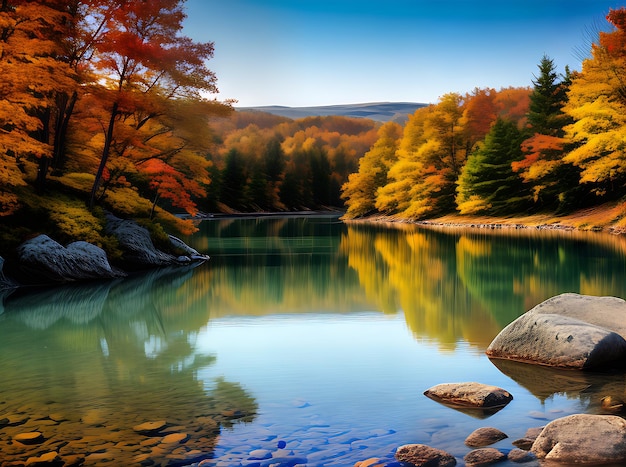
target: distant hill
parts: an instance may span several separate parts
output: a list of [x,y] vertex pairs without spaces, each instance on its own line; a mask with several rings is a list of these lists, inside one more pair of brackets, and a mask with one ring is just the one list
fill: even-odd
[[236,110],[245,111],[260,111],[293,119],[297,119],[312,116],[329,116],[333,115],[340,116],[368,118],[379,122],[395,121],[399,123],[403,123],[407,121],[409,114],[413,114],[415,110],[429,104],[406,102],[379,102],[377,103],[368,103],[337,105],[302,107],[272,106],[246,107],[236,107]]

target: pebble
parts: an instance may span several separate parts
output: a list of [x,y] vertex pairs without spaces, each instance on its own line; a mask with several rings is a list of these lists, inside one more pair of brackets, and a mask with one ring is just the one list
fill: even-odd
[[139,433],[149,433],[158,432],[166,427],[166,421],[164,420],[157,421],[147,422],[134,426],[133,430]]
[[44,441],[43,433],[36,431],[29,432],[21,433],[17,434],[14,438],[14,440],[23,444],[28,445],[34,444],[38,444]]
[[181,443],[185,442],[189,437],[187,433],[173,433],[166,436],[162,439],[162,444],[166,444]]

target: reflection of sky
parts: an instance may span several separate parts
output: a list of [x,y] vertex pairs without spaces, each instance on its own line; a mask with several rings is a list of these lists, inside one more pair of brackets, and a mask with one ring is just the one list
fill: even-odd
[[553,58],[561,71],[565,65],[580,70],[579,49],[590,50],[585,31],[607,26],[604,18],[610,7],[617,8],[622,4],[614,0],[395,0],[391,1],[323,0],[188,0],[185,5],[188,16],[183,33],[198,41],[215,43],[215,56],[208,65],[217,75],[222,98],[235,98],[241,106],[270,105],[303,106],[388,101],[434,102],[447,92],[470,92],[476,87],[530,86],[541,57],[545,54]]
[[213,378],[222,377],[229,381],[236,381],[258,401],[260,414],[252,426],[241,426],[221,435],[224,449],[231,443],[234,450],[243,435],[255,437],[255,428],[274,431],[276,436],[286,438],[296,427],[317,424],[326,426],[325,431],[350,430],[357,437],[372,429],[393,430],[396,442],[427,442],[427,439],[415,439],[417,429],[420,434],[434,420],[468,434],[484,422],[440,405],[423,396],[423,391],[432,386],[446,382],[474,381],[501,386],[514,394],[515,402],[491,418],[503,420],[513,437],[518,430],[520,438],[526,429],[537,422],[528,419],[529,411],[544,411],[540,402],[520,386],[498,371],[484,355],[466,342],[457,342],[455,351],[440,351],[440,343],[428,340],[416,340],[407,328],[402,314],[387,316],[371,313],[346,315],[288,315],[257,318],[225,318],[212,320],[199,335],[196,344],[197,352],[216,355],[216,363],[198,372],[198,377],[210,388]]

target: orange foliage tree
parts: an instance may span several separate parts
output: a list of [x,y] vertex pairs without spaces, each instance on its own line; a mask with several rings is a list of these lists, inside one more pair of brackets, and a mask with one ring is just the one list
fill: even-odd
[[[180,34],[184,17],[181,0],[157,0],[146,2],[118,0],[106,24],[106,31],[95,48],[93,62],[99,81],[93,84],[94,90],[93,95],[106,112],[107,118],[102,121],[104,136],[100,160],[90,195],[90,206],[94,205],[113,146],[117,145],[118,157],[126,151],[148,153],[147,158],[162,157],[161,150],[151,146],[154,135],[167,135],[167,127],[157,123],[151,131],[147,125],[166,114],[170,102],[180,100],[205,101],[200,92],[216,92],[215,76],[205,65],[205,61],[213,56],[213,43],[196,43]],[[104,80],[105,86],[99,85]]]
[[3,170],[0,170],[0,215],[10,215],[20,206],[14,188],[25,185],[29,177],[38,179],[41,187],[49,161],[54,155],[54,143],[55,127],[64,117],[57,112],[55,102],[76,87],[76,75],[64,57],[69,35],[67,3],[59,0],[45,2],[6,0],[0,4],[0,72],[2,78],[0,86],[0,163]]

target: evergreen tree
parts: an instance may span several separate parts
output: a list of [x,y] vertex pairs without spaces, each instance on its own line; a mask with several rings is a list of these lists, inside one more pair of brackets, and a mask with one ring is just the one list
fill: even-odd
[[529,194],[524,188],[522,180],[512,170],[511,163],[520,160],[523,156],[520,145],[523,138],[523,134],[514,122],[498,118],[485,139],[483,145],[470,155],[463,169],[458,181],[457,196],[457,208],[462,214],[479,213],[502,215],[520,212],[527,208],[529,201]]
[[221,175],[221,189],[220,201],[230,207],[239,210],[245,209],[245,193],[247,182],[247,178],[246,171],[243,159],[240,153],[235,149],[231,149],[226,156],[224,168]]
[[534,89],[530,96],[530,105],[528,115],[528,122],[533,133],[562,137],[565,134],[563,128],[567,122],[566,117],[562,110],[563,105],[567,98],[566,93],[570,80],[569,73],[566,69],[566,75],[562,81],[559,81],[559,77],[553,60],[544,55],[538,67],[540,72],[538,77],[533,80]]
[[528,117],[530,137],[523,141],[522,146],[525,157],[522,161],[513,164],[514,168],[528,184],[532,191],[536,208],[555,210],[559,213],[574,208],[574,200],[581,196],[578,182],[580,170],[571,164],[564,163],[562,159],[566,144],[564,128],[572,121],[562,109],[568,100],[567,93],[571,83],[571,77],[567,67],[565,76],[559,77],[553,60],[544,55],[538,67],[540,73],[533,81],[534,88],[530,98]]

